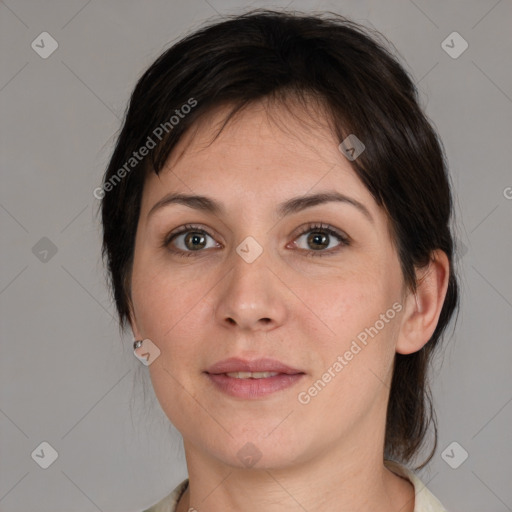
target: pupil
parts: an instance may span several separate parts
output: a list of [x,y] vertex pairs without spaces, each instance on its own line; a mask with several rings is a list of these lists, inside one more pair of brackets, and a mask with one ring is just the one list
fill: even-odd
[[[324,247],[328,246],[327,238],[327,234],[319,233],[317,232],[316,234],[312,234],[307,241],[317,245],[322,245],[320,246]],[[323,241],[318,241],[319,239]]]
[[[187,236],[187,246],[190,248],[195,249],[200,248],[205,245],[204,244],[204,236],[201,234],[196,233],[194,234],[190,234]],[[191,240],[192,244],[190,247],[188,244]],[[203,239],[203,242],[200,242],[201,239]]]

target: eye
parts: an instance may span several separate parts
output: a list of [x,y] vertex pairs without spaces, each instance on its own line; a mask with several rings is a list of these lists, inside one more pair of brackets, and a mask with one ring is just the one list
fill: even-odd
[[185,225],[180,231],[170,233],[163,242],[163,246],[169,248],[170,251],[181,256],[191,256],[205,248],[218,247],[220,244],[214,243],[208,247],[207,242],[207,237],[213,239],[211,235],[203,229],[197,226],[191,225]]
[[[338,252],[342,247],[350,244],[349,238],[342,233],[328,225],[324,225],[323,223],[311,224],[305,227],[300,233],[299,237],[293,241],[293,245],[309,252],[308,256],[324,256],[331,255]],[[305,240],[306,247],[300,247],[299,243],[296,241],[305,236],[308,235]],[[333,247],[331,243],[333,237],[338,240],[339,243]]]
[[[324,256],[331,255],[338,252],[342,247],[350,245],[350,240],[348,236],[328,225],[320,223],[306,225],[292,243],[294,247],[298,247],[301,251],[305,251],[307,256]],[[214,241],[213,237],[205,230],[199,226],[187,224],[178,231],[171,232],[169,235],[165,237],[161,245],[179,256],[188,257],[198,255],[204,249],[219,247],[222,246]],[[309,234],[306,239],[306,247],[302,247],[296,242],[307,234]],[[333,236],[339,243],[333,247],[331,243]],[[212,240],[212,244],[208,245],[208,237]]]

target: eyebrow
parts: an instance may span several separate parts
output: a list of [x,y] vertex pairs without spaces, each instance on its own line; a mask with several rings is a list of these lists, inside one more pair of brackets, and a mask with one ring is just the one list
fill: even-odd
[[[358,209],[372,224],[374,222],[373,218],[368,209],[359,201],[337,192],[325,192],[307,195],[292,198],[278,205],[276,212],[280,218],[292,214],[317,205],[332,202],[339,202],[351,205]],[[216,215],[221,215],[226,213],[224,206],[214,199],[201,195],[192,195],[177,193],[170,193],[155,203],[149,212],[147,218],[148,220],[153,213],[162,208],[172,204],[181,204],[194,209],[207,212]]]

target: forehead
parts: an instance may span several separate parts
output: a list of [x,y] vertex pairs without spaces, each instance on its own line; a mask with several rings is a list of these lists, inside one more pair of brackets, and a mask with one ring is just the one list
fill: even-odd
[[147,213],[151,206],[169,192],[196,193],[217,198],[228,206],[239,207],[261,206],[263,198],[269,206],[280,203],[288,198],[326,190],[337,191],[364,203],[370,211],[377,215],[379,209],[370,193],[359,179],[349,162],[338,149],[339,142],[328,125],[325,115],[317,109],[292,108],[277,103],[270,105],[260,102],[251,105],[239,112],[224,125],[229,107],[219,107],[196,122],[183,136],[173,150],[164,167],[158,176],[152,171],[148,174],[144,188],[141,214]]

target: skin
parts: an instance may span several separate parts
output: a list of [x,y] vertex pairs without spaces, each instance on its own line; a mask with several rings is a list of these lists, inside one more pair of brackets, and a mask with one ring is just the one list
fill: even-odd
[[[419,350],[433,334],[447,289],[449,264],[445,253],[436,250],[429,268],[417,272],[421,282],[415,295],[406,292],[397,254],[389,235],[387,217],[355,174],[330,131],[298,108],[293,114],[279,105],[272,105],[273,118],[267,115],[268,105],[258,102],[230,121],[215,141],[211,143],[226,112],[220,109],[197,124],[179,143],[159,177],[150,173],[145,184],[136,238],[132,280],[132,329],[136,339],[149,338],[162,352],[149,368],[156,396],[169,419],[183,435],[190,487],[179,502],[178,511],[262,511],[413,511],[415,502],[413,486],[383,466],[385,417],[395,353],[407,354]],[[233,356],[246,358],[271,357],[307,373],[298,385],[257,400],[234,399],[216,390],[203,371],[215,362]],[[403,308],[308,404],[300,404],[296,396],[317,381],[349,347],[358,334],[376,322],[396,302]],[[275,206],[291,198],[322,191],[337,191],[364,204],[373,220],[348,203],[328,202],[279,218]],[[224,204],[225,213],[214,214],[179,204],[167,205],[148,217],[149,210],[169,192],[206,195]],[[183,234],[166,247],[160,247],[165,236],[190,222],[206,230],[206,247],[196,252]],[[326,249],[307,238],[319,231],[313,228],[301,236],[300,228],[321,221],[349,236],[351,243],[344,246],[335,236],[327,235]],[[249,235],[264,249],[256,260],[249,264],[234,250]],[[248,442],[256,446],[262,456],[254,466],[246,467],[236,454]],[[170,251],[171,247],[194,254],[184,258]]]

